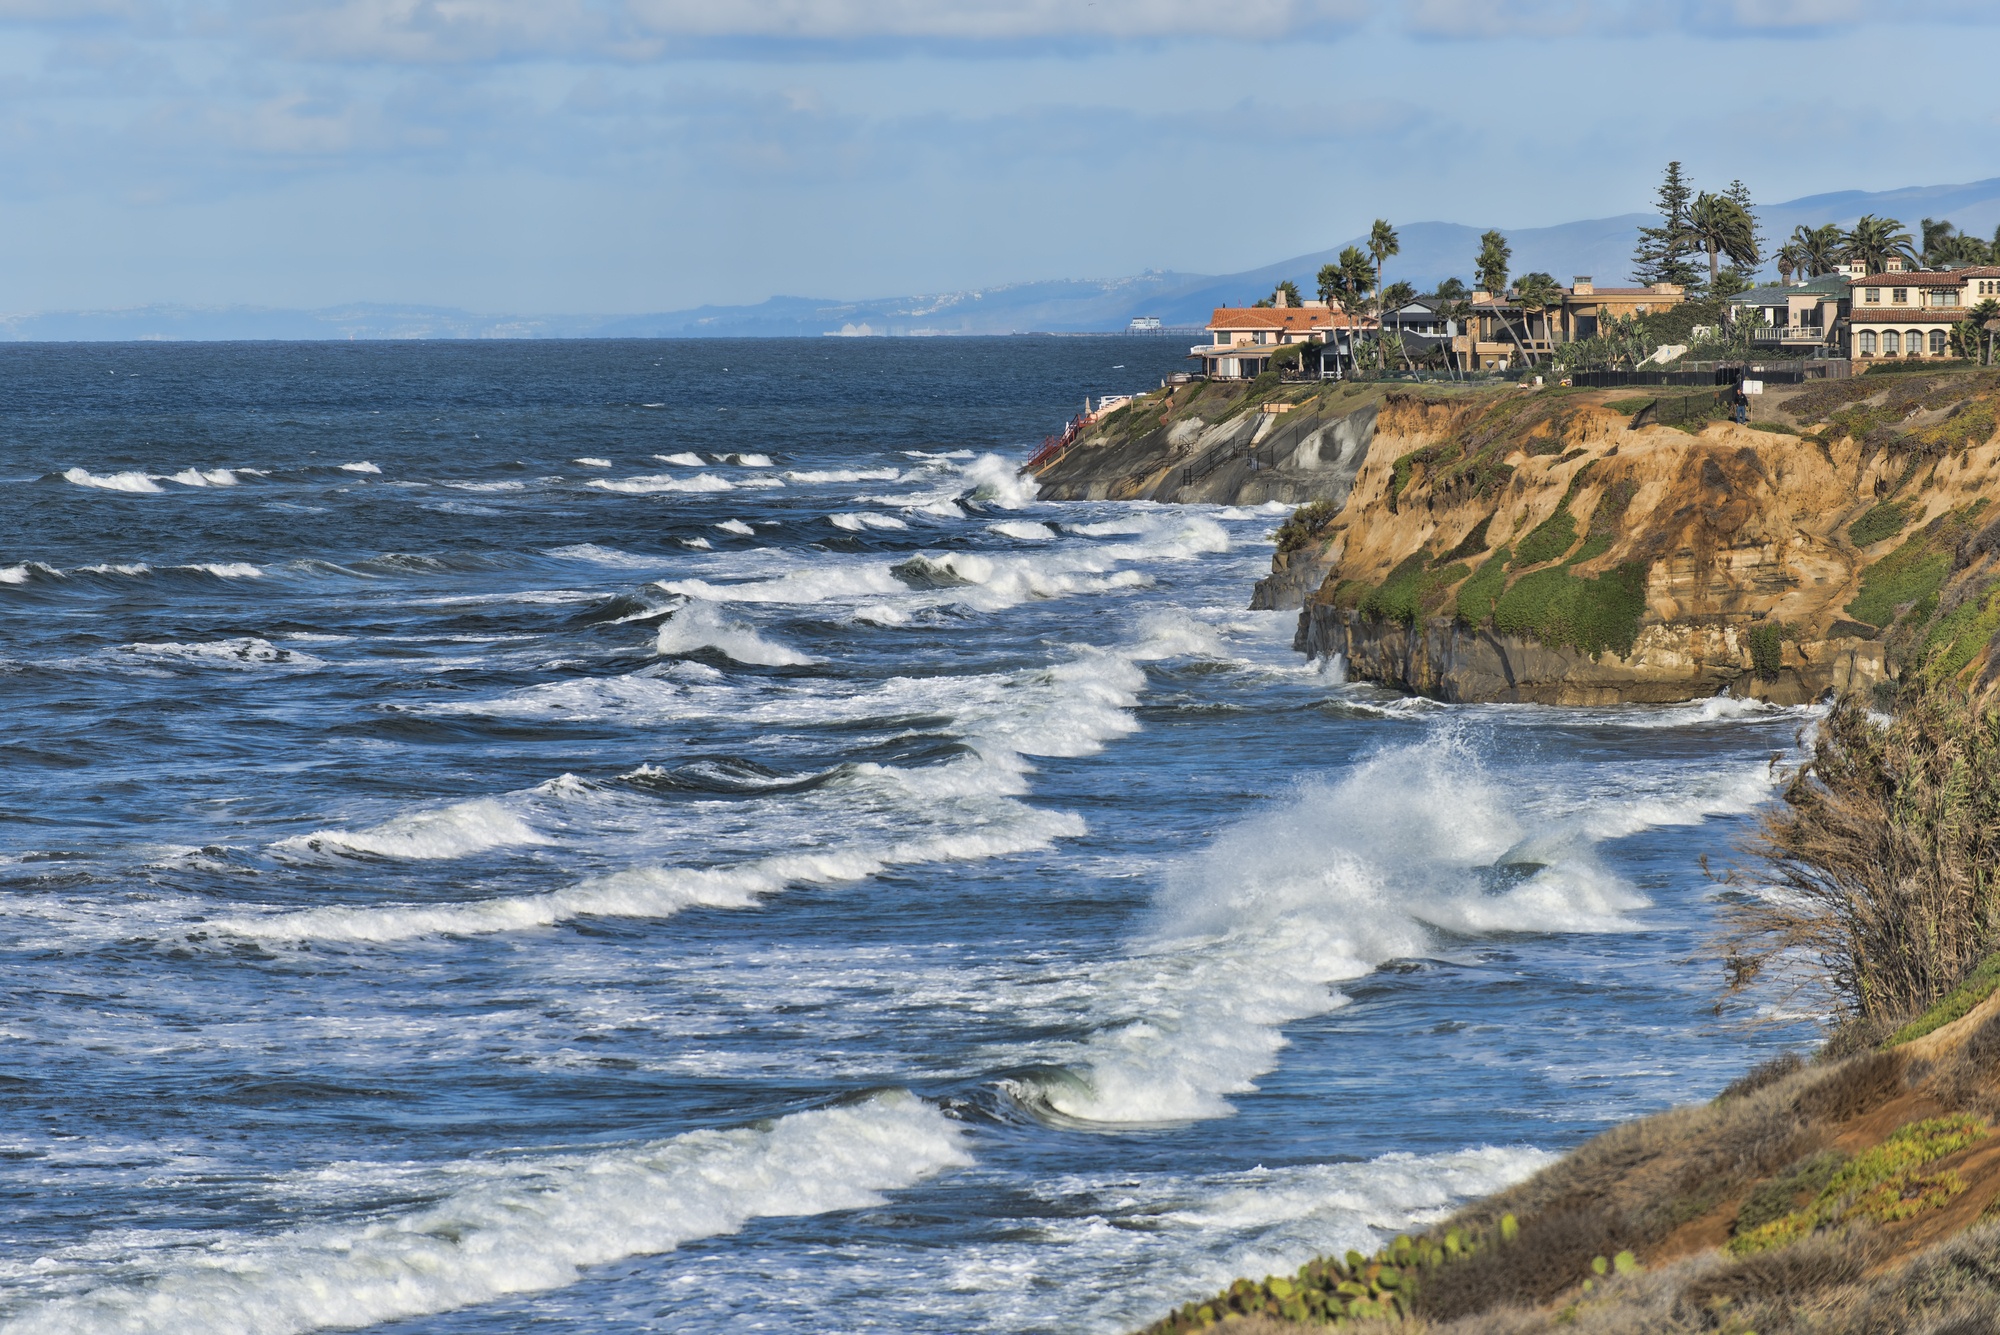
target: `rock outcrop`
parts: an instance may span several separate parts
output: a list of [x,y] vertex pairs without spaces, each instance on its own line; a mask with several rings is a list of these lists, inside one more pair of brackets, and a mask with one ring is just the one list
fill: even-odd
[[1043,497],[1061,500],[1102,499],[1254,505],[1276,500],[1293,506],[1315,501],[1344,502],[1357,472],[1369,454],[1380,394],[1311,385],[1271,386],[1255,395],[1240,385],[1196,384],[1143,396],[1086,430],[1065,453],[1035,470]]

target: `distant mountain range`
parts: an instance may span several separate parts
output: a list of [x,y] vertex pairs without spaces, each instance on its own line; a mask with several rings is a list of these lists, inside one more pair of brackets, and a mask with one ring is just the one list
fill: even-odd
[[[319,310],[174,306],[0,316],[0,339],[44,341],[744,337],[1070,333],[1120,331],[1135,317],[1156,317],[1168,326],[1202,326],[1217,305],[1248,304],[1288,278],[1310,295],[1317,272],[1352,240],[1250,271],[1218,276],[1159,271],[1110,280],[1059,280],[1010,284],[970,291],[852,302],[781,296],[753,305],[711,306],[658,314],[545,316],[483,315],[454,309],[386,304],[353,304]],[[1922,217],[1949,218],[1967,232],[1989,238],[2000,223],[2000,177],[1967,184],[1822,194],[1762,207],[1757,212],[1774,245],[1799,224],[1848,223],[1866,213],[1899,218],[1913,233]],[[1545,270],[1564,282],[1586,273],[1603,286],[1627,284],[1636,229],[1654,218],[1635,213],[1508,232],[1514,274]],[[1389,263],[1387,276],[1426,288],[1447,276],[1469,277],[1483,226],[1441,222],[1400,224],[1401,254]]]

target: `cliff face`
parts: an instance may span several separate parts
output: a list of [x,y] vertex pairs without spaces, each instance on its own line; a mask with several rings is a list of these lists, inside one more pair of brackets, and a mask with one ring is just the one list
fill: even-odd
[[2000,488],[1993,374],[1871,376],[1764,396],[1757,426],[1711,421],[1690,429],[1648,424],[1635,392],[1520,391],[1450,399],[1391,396],[1343,506],[1302,513],[1259,597],[1266,605],[1325,571],[1303,608],[1296,646],[1313,656],[1343,655],[1349,674],[1448,700],[1586,704],[1687,699],[1725,689],[1786,704],[1874,684],[1945,655],[1959,672],[1984,672],[2000,613],[1987,572],[1993,542],[1979,552],[1978,512]]
[[1274,500],[1296,505],[1315,501],[1344,502],[1356,472],[1369,454],[1380,394],[1376,391],[1341,386],[1271,385],[1254,393],[1242,385],[1199,383],[1143,396],[1092,426],[1059,458],[1035,470],[1042,496],[1052,499],[1143,499],[1167,502],[1254,505]]

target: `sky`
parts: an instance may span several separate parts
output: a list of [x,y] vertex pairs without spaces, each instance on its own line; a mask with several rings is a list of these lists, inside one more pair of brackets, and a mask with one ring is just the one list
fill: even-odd
[[853,299],[1055,278],[1108,278],[1154,269],[1223,274],[1326,247],[1383,218],[1529,227],[1645,209],[1669,157],[1706,188],[1742,177],[1760,200],[2000,177],[2000,101],[1972,96],[1944,53],[1990,49],[2000,37],[2000,6],[1956,0],[1549,0],[673,0],[0,0],[0,312],[99,309],[159,303],[317,307],[367,300],[529,314],[653,312],[787,295]]

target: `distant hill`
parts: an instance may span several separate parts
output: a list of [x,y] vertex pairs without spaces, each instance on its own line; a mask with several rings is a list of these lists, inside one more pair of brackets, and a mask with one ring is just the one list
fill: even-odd
[[[1056,280],[1008,284],[970,291],[854,301],[778,296],[753,305],[711,306],[649,315],[485,315],[445,308],[362,303],[311,311],[240,307],[149,306],[112,310],[0,315],[0,340],[454,339],[596,337],[728,337],[1000,334],[1030,332],[1106,332],[1124,329],[1133,317],[1154,316],[1169,326],[1200,326],[1216,305],[1249,303],[1287,278],[1311,294],[1318,269],[1359,237],[1256,269],[1220,276],[1157,271],[1112,280]],[[1949,218],[1966,231],[1989,238],[2000,223],[2000,177],[1967,184],[1816,195],[1759,208],[1759,214],[1775,245],[1800,224],[1851,223],[1865,212],[1898,218],[1914,232],[1922,217]],[[1583,273],[1605,286],[1628,284],[1635,230],[1653,217],[1634,213],[1508,232],[1514,274],[1543,270],[1565,283]],[[1429,221],[1400,224],[1401,252],[1388,266],[1387,275],[1425,288],[1448,276],[1469,277],[1482,225]]]

